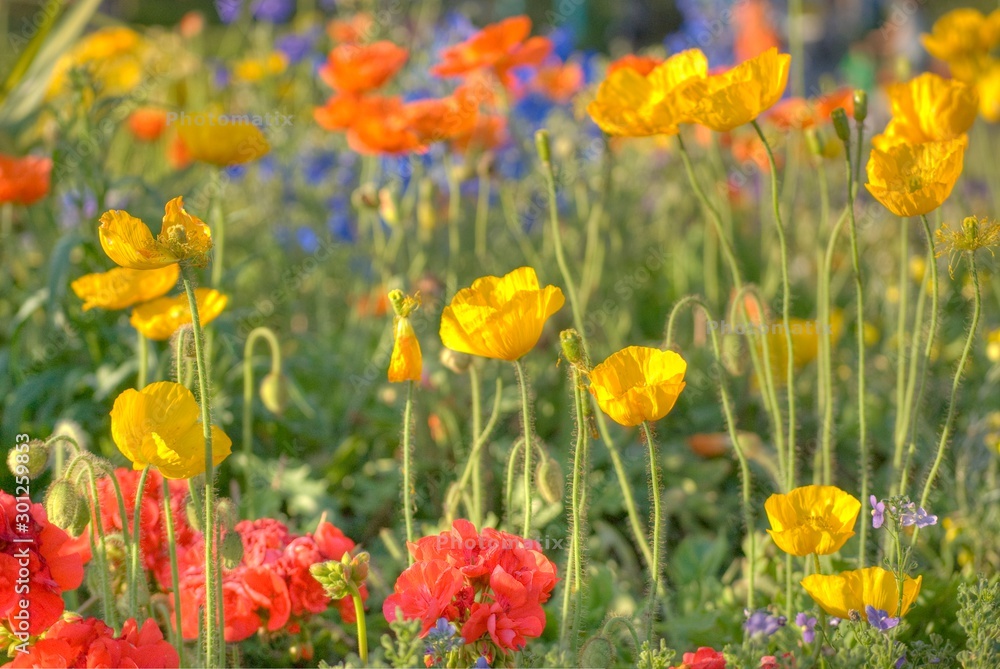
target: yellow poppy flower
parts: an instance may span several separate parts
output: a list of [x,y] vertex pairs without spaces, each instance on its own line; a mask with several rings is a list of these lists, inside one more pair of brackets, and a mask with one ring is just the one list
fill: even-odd
[[699,49],[691,49],[672,56],[645,76],[630,68],[622,68],[614,72],[601,84],[596,97],[586,108],[593,120],[609,135],[624,136],[673,135],[679,133],[678,124],[690,121],[689,113],[693,103],[684,94],[686,87],[707,75],[707,60]]
[[865,187],[880,202],[895,214],[902,217],[926,214],[940,206],[950,194],[963,168],[964,151],[967,144],[967,136],[957,139],[912,145],[902,144],[891,146],[884,151],[873,147],[867,166],[868,182]]
[[404,317],[398,319],[395,328],[395,339],[388,372],[388,382],[397,383],[407,381],[420,381],[422,372],[422,353],[410,320]]
[[691,114],[693,121],[720,132],[728,131],[752,121],[779,101],[787,85],[791,57],[787,54],[780,54],[776,48],[772,48],[722,73],[709,76],[686,89],[686,93],[696,103]]
[[[180,327],[193,323],[187,295],[159,298],[135,307],[130,318],[131,325],[147,338],[156,341],[168,340]],[[196,288],[195,292],[200,322],[203,327],[214,320],[224,309],[228,302],[228,297],[214,289]]]
[[99,94],[107,96],[120,96],[129,93],[141,82],[146,58],[149,53],[149,45],[140,34],[126,27],[109,27],[95,31],[82,39],[56,62],[47,93],[50,98],[65,92],[69,89],[69,73],[73,70],[85,70],[99,88]]
[[873,138],[873,145],[882,150],[899,143],[917,144],[926,142],[955,139],[965,134],[975,121],[979,103],[977,89],[956,80],[949,80],[932,73],[924,73],[908,82],[895,84],[888,87],[892,117],[883,134]]
[[[118,448],[133,464],[134,469],[139,470],[148,465],[155,466],[166,479],[188,479],[205,472],[205,445],[202,426],[199,421],[200,410],[192,392],[182,385],[171,382],[156,382],[138,391],[130,388],[117,397],[111,412],[111,427],[113,440]],[[219,427],[212,425],[212,461],[216,467],[230,454],[231,440]]]
[[990,59],[990,51],[1000,43],[1000,10],[996,10],[987,16],[973,8],[959,8],[942,15],[935,23],[930,34],[921,34],[921,42],[931,55],[947,63],[952,74],[955,78],[971,83],[979,76]]
[[178,122],[178,134],[192,159],[223,167],[251,162],[267,154],[270,150],[270,146],[265,136],[248,115],[237,115],[229,116],[210,113],[185,114]]
[[184,260],[203,262],[207,260],[207,254],[212,248],[211,234],[207,224],[183,210],[183,197],[176,197],[165,205],[165,214],[159,235],[155,239],[146,224],[124,211],[114,210],[104,213],[100,219],[99,236],[103,249],[112,260],[122,267],[143,270],[157,269]]
[[656,421],[667,415],[673,408],[679,395],[685,386],[686,361],[677,353],[643,346],[630,346],[614,354],[591,370],[589,390],[605,413],[619,424],[626,426],[635,426],[645,421]]
[[106,272],[84,275],[71,283],[71,288],[78,297],[84,301],[83,307],[85,311],[96,307],[111,310],[118,310],[162,296],[177,284],[180,269],[175,263],[156,270],[139,270],[123,268],[115,268]]
[[267,77],[278,75],[287,70],[288,59],[283,53],[275,51],[264,57],[254,57],[241,60],[236,62],[233,67],[233,77],[235,81],[247,83],[255,83]]
[[976,86],[979,98],[979,111],[983,118],[992,123],[1000,122],[1000,61],[993,61],[976,81]]
[[866,605],[886,612],[892,617],[900,617],[906,614],[916,599],[922,585],[922,575],[915,578],[906,576],[903,585],[903,598],[901,611],[899,604],[899,594],[896,576],[891,572],[880,567],[874,566],[867,568],[842,572],[837,575],[812,574],[804,579],[801,584],[814,601],[829,614],[844,619],[850,619],[850,611],[858,611],[863,617]]
[[439,335],[445,346],[456,351],[489,358],[511,361],[518,360],[536,345],[547,319],[564,305],[564,296],[559,288],[551,285],[540,288],[535,269],[522,266],[502,277],[487,276],[477,279],[472,285],[457,292],[449,305],[443,309]]
[[788,494],[773,494],[765,501],[765,508],[771,527],[768,531],[777,546],[787,553],[798,556],[813,554],[826,555],[838,551],[854,533],[854,529],[861,506],[858,499],[834,486],[809,485],[793,489]]
[[[820,321],[795,318],[789,318],[789,328],[792,334],[793,356],[793,364],[795,368],[803,367],[816,359],[818,355],[820,330]],[[785,336],[782,321],[771,321],[767,334],[771,366],[774,382],[780,385],[786,381],[787,349],[787,340]],[[837,345],[843,333],[843,312],[839,309],[833,309],[830,314],[829,333],[832,345]],[[754,338],[754,344],[761,353],[763,348],[758,339]]]

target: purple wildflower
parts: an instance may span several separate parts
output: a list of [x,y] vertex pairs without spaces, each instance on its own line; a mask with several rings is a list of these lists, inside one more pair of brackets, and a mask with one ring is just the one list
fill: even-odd
[[803,612],[797,614],[795,620],[795,624],[801,628],[804,642],[811,645],[815,640],[815,626],[817,623],[817,619]]
[[880,631],[885,632],[897,626],[899,622],[899,618],[890,616],[885,610],[877,609],[870,605],[866,605],[865,610],[869,623]]
[[875,495],[870,495],[870,501],[872,508],[871,513],[873,518],[872,523],[874,529],[878,529],[883,525],[884,521],[885,504],[877,499]]
[[489,662],[485,656],[480,656],[477,660],[475,666],[474,664],[474,669],[490,669]]
[[929,515],[924,508],[920,507],[914,511],[911,509],[901,515],[901,525],[906,526],[915,525],[916,527],[921,528],[936,524],[938,519],[936,515]]
[[744,629],[749,633],[751,637],[769,637],[786,624],[786,618],[783,616],[773,616],[763,609],[750,613],[744,625]]

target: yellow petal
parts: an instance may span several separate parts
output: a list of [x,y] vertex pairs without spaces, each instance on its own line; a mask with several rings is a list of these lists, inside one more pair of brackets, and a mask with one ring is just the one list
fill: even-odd
[[877,200],[898,216],[915,216],[928,213],[941,205],[949,196],[963,169],[963,160],[967,139],[964,135],[957,139],[911,145],[907,144],[892,145],[883,151],[873,147],[867,166],[868,181],[866,187]]
[[420,347],[414,331],[408,318],[399,318],[395,330],[395,339],[388,372],[388,382],[420,381],[422,372],[422,356]]
[[779,54],[776,48],[772,48],[721,74],[711,75],[689,87],[686,94],[697,102],[690,115],[694,121],[717,131],[724,132],[749,122],[771,107],[779,100],[787,85],[791,57],[787,54]]
[[123,267],[140,270],[158,269],[177,262],[180,258],[172,253],[163,245],[154,239],[147,225],[124,211],[113,210],[105,213],[100,217],[99,237],[103,249],[114,262]]
[[892,617],[904,616],[912,605],[919,593],[922,582],[922,576],[915,578],[906,576],[903,588],[903,605],[900,611],[897,582],[894,574],[880,567],[870,567],[863,569],[842,572],[836,575],[813,574],[805,578],[801,583],[805,590],[828,614],[845,619],[849,618],[852,610],[864,615],[866,605],[885,611]]
[[618,423],[627,426],[635,426],[644,421],[656,421],[667,415],[672,409],[685,385],[683,378],[686,371],[686,362],[676,352],[632,345],[614,354],[591,370],[589,391],[593,394],[602,410]]
[[209,227],[201,220],[189,214],[183,207],[183,198],[179,196],[168,202],[165,206],[165,214],[162,221],[162,227],[158,239],[163,244],[169,244],[172,240],[183,239],[180,243],[184,250],[184,257],[193,257],[208,253],[211,249],[213,244]]
[[959,81],[945,79],[933,73],[924,73],[908,82],[891,85],[888,89],[891,105],[892,119],[883,134],[873,138],[873,146],[883,150],[894,144],[903,143],[915,144],[959,138],[967,132],[975,120],[979,102],[976,89]]
[[[134,307],[130,321],[131,325],[150,340],[160,341],[168,339],[181,327],[192,323],[191,313],[187,296],[182,294],[177,296],[160,298]],[[197,288],[195,292],[201,326],[205,326],[214,320],[224,309],[228,302],[228,297],[215,289]]]
[[167,293],[177,282],[180,268],[175,264],[171,264],[157,270],[136,270],[124,268],[115,268],[107,272],[84,275],[71,283],[71,287],[76,295],[84,301],[83,310],[87,310],[97,307],[110,310],[124,309],[135,304],[153,299]]
[[250,162],[267,154],[270,150],[270,146],[265,136],[248,115],[227,116],[205,113],[187,114],[179,121],[178,133],[193,159],[222,167]]
[[786,494],[772,494],[765,503],[765,508],[771,527],[768,532],[779,548],[792,555],[803,556],[815,553],[820,555],[831,554],[839,550],[853,534],[861,504],[855,497],[834,486],[809,485],[796,488]]

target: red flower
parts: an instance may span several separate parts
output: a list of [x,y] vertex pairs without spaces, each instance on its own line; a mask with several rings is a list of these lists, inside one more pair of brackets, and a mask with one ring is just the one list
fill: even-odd
[[17,653],[12,661],[3,667],[102,668],[173,669],[179,666],[179,658],[173,646],[163,638],[162,633],[153,619],[147,619],[140,630],[134,618],[125,622],[121,635],[114,637],[114,631],[103,622],[95,618],[73,618],[56,622],[43,638],[30,647],[28,653]]
[[379,88],[392,78],[405,63],[408,57],[408,51],[388,41],[380,41],[369,45],[343,44],[336,47],[329,53],[327,63],[319,69],[319,73],[324,82],[332,88],[342,93],[359,95]]
[[531,19],[521,14],[487,26],[463,42],[444,49],[441,53],[441,62],[430,69],[432,73],[440,77],[462,76],[481,69],[490,69],[509,89],[515,82],[509,71],[518,67],[540,65],[552,50],[552,43],[545,37],[528,38],[531,28]]
[[241,535],[244,550],[243,563],[248,566],[266,566],[276,564],[281,558],[285,548],[291,538],[288,528],[282,522],[269,518],[265,518],[251,521],[247,519],[236,524],[235,531]]
[[133,136],[142,141],[151,142],[159,138],[167,126],[167,112],[163,109],[152,107],[144,107],[135,110],[129,117],[128,126]]
[[671,669],[725,669],[726,665],[725,659],[722,653],[708,647],[701,647],[694,653],[689,652],[684,654],[682,660],[682,664]]
[[536,90],[549,99],[557,103],[566,103],[581,89],[584,83],[584,75],[582,67],[576,62],[569,62],[543,66],[538,71],[532,86]]
[[9,202],[26,205],[32,204],[46,195],[50,188],[50,177],[52,166],[52,159],[33,156],[28,156],[21,158],[0,154],[0,203]]
[[654,69],[664,61],[653,57],[628,54],[610,63],[606,72],[606,78],[618,70],[623,69],[632,69],[642,76],[646,76]]
[[[0,616],[12,632],[37,635],[54,624],[65,609],[61,593],[80,587],[84,575],[82,556],[73,550],[70,538],[62,529],[49,523],[43,505],[19,500],[0,489]],[[28,603],[27,609],[22,609],[21,603],[25,599]]]
[[463,588],[465,584],[461,572],[442,560],[435,560],[418,561],[403,572],[396,581],[393,594],[386,599],[383,606],[383,613],[387,621],[395,620],[397,607],[402,610],[403,617],[408,620],[419,619],[422,623],[421,636],[426,635],[440,617],[449,618],[448,612],[452,605],[452,600]]
[[501,649],[520,650],[526,645],[526,637],[539,637],[545,628],[545,614],[534,592],[498,565],[491,574],[490,581],[493,601],[489,603],[478,602],[472,605],[470,617],[462,628],[462,635],[467,643],[473,643],[488,633],[490,637]]

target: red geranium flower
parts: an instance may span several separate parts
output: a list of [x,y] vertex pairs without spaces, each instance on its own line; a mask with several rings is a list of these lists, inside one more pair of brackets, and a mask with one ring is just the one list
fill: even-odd
[[85,668],[174,669],[179,666],[179,657],[173,646],[163,638],[163,634],[153,619],[147,619],[139,629],[135,619],[129,619],[124,623],[122,634],[116,637],[113,630],[97,618],[71,618],[58,621],[46,632],[45,636],[30,647],[28,653],[17,653],[5,667],[16,668],[50,667],[55,668]]
[[28,156],[21,158],[0,154],[0,203],[9,202],[26,205],[32,204],[46,195],[50,188],[50,175],[53,164],[51,159],[35,156]]
[[397,608],[401,609],[405,620],[419,619],[422,623],[421,636],[426,635],[440,617],[446,617],[453,599],[465,585],[461,572],[442,560],[417,561],[401,574],[395,584],[394,593],[385,600],[382,611],[388,621],[395,621]]
[[[53,625],[58,620],[64,609],[62,593],[80,587],[84,574],[82,556],[72,549],[69,536],[61,528],[49,523],[43,505],[19,500],[0,489],[0,619],[4,620],[11,631],[36,635]],[[21,609],[21,600],[28,600],[28,609]]]
[[545,614],[535,593],[498,565],[490,576],[490,587],[492,591],[492,602],[488,603],[478,602],[472,605],[470,617],[462,628],[462,635],[467,643],[473,643],[487,633],[500,648],[512,650],[520,650],[526,645],[526,637],[539,637],[545,628]]
[[682,660],[682,664],[671,669],[725,669],[726,663],[723,654],[709,647],[700,647],[695,653],[690,652],[684,653]]

